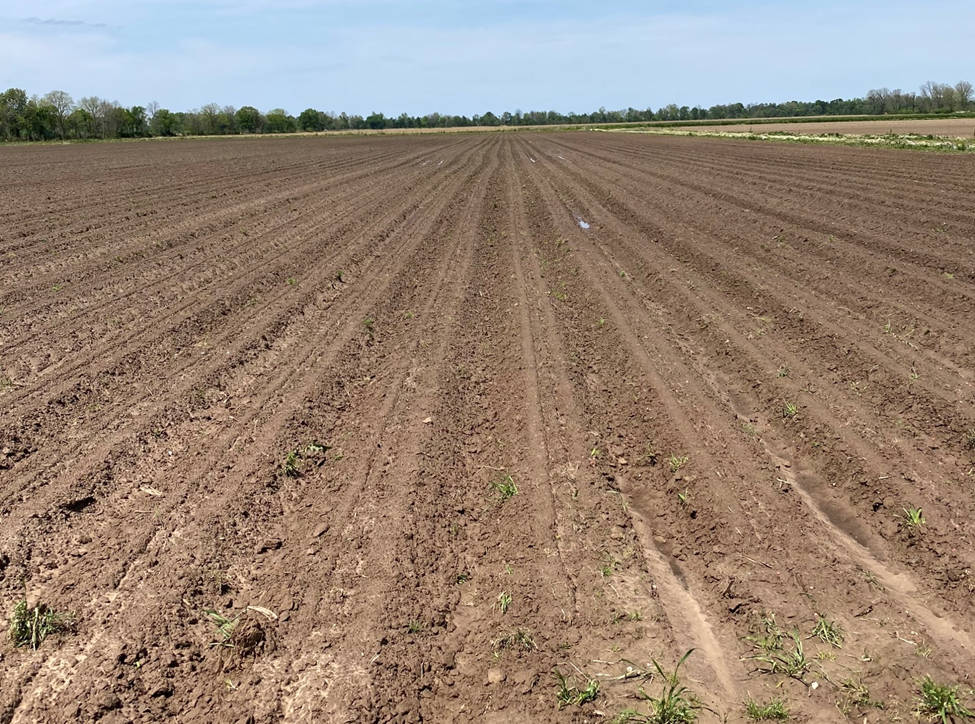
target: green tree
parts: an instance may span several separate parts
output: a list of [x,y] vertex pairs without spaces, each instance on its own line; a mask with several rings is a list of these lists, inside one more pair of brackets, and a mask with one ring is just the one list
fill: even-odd
[[387,125],[383,113],[373,112],[365,120],[366,126],[370,129],[383,129]]
[[182,131],[182,125],[179,117],[167,109],[159,108],[153,115],[149,129],[152,135],[157,136],[163,136],[167,137],[180,135]]
[[238,130],[244,133],[258,133],[263,130],[264,118],[258,109],[252,106],[244,106],[235,112]]
[[74,107],[74,102],[70,95],[63,91],[59,90],[55,90],[48,93],[41,99],[40,104],[53,109],[55,119],[59,135],[63,139],[65,136],[65,122],[68,115]]
[[303,131],[310,131],[317,132],[325,130],[327,126],[327,118],[324,113],[312,108],[306,108],[299,116],[297,120],[298,128]]
[[84,109],[79,107],[72,111],[66,120],[66,130],[69,137],[74,138],[84,139],[92,137],[91,130],[93,127],[93,121],[89,112]]
[[269,111],[266,116],[265,125],[266,132],[271,133],[287,133],[297,131],[297,123],[295,118],[287,114],[285,110],[279,108]]
[[26,126],[26,111],[28,104],[28,97],[26,91],[16,88],[11,88],[0,94],[0,140],[14,140],[24,137]]

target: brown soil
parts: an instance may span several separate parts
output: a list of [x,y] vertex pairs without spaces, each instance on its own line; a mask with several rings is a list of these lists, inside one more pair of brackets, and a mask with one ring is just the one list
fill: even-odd
[[[650,136],[493,134],[0,149],[0,600],[8,612],[22,596],[75,616],[75,630],[50,637],[36,651],[0,644],[0,721],[114,721],[609,720],[627,708],[647,712],[663,683],[652,661],[669,670],[691,648],[680,678],[707,707],[701,721],[743,721],[745,699],[783,698],[797,722],[911,720],[921,677],[975,687],[975,448],[975,234],[970,209],[975,179],[973,157]],[[758,658],[773,615],[788,653],[796,630],[808,661],[794,679]],[[594,701],[557,707],[556,669],[578,689],[600,682]],[[835,647],[813,635],[819,615],[843,631]],[[915,505],[927,522],[913,530],[903,518]]]
[[685,128],[689,131],[699,130],[766,133],[771,132],[783,132],[799,134],[815,134],[834,133],[860,135],[907,134],[915,134],[965,138],[975,138],[975,118],[940,118],[936,119],[902,120],[887,120],[837,121],[790,123],[743,123],[724,125],[704,125]]

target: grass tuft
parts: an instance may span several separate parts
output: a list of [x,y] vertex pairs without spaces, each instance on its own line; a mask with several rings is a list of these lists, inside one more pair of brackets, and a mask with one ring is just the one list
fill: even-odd
[[750,658],[763,663],[768,667],[763,671],[773,674],[780,673],[800,681],[803,680],[810,667],[810,662],[805,655],[802,640],[797,632],[793,631],[788,634],[792,642],[792,648],[788,649],[781,645],[781,638],[778,646],[771,648],[771,642],[766,641],[759,645],[763,652]]
[[905,522],[909,529],[919,529],[924,526],[926,521],[923,516],[921,507],[911,507],[903,508],[904,518]]
[[518,493],[518,489],[511,475],[506,474],[497,480],[493,481],[492,486],[498,494],[500,498],[500,502],[504,502],[508,500]]
[[921,689],[917,711],[919,715],[927,717],[929,722],[940,722],[946,724],[962,719],[974,718],[975,714],[964,706],[960,700],[958,694],[959,685],[953,686],[937,684],[930,676],[925,676],[921,683]]
[[561,709],[565,706],[576,705],[580,706],[586,703],[593,701],[597,697],[599,690],[599,685],[598,681],[591,679],[588,680],[584,689],[580,689],[577,687],[556,668],[553,673],[557,683],[557,689],[556,696],[558,704],[558,708]]
[[537,650],[537,645],[531,632],[524,629],[518,628],[504,633],[492,642],[496,654],[503,650],[516,650],[533,651]]
[[10,618],[10,623],[8,631],[9,638],[14,647],[28,647],[36,651],[48,636],[69,632],[75,629],[75,618],[73,614],[55,611],[42,602],[30,607],[25,596],[15,606]]
[[842,648],[843,638],[844,638],[842,629],[836,622],[828,620],[823,615],[818,615],[816,624],[811,634],[825,643],[837,648]]
[[640,724],[691,724],[697,720],[699,712],[705,708],[696,695],[680,682],[679,669],[695,649],[690,649],[680,658],[672,674],[667,674],[656,660],[652,661],[663,682],[663,687],[659,696],[655,697],[651,696],[641,689],[638,694],[650,704],[650,712],[645,714],[633,709],[629,709],[621,713],[615,721],[620,723],[629,722]]
[[756,721],[783,721],[789,719],[789,711],[785,703],[782,699],[773,698],[769,701],[764,703],[760,703],[752,699],[747,700],[745,705],[746,713],[749,719]]
[[677,473],[689,460],[689,456],[680,456],[672,455],[669,459],[669,463],[672,473]]

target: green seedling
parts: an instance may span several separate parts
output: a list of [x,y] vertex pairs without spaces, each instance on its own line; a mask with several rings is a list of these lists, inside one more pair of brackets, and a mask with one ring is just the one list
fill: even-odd
[[529,631],[522,629],[515,629],[503,634],[492,642],[496,654],[504,650],[514,650],[535,651],[537,648],[533,635]]
[[798,412],[798,407],[796,403],[790,402],[785,402],[783,409],[783,416],[787,418],[795,418]]
[[919,715],[926,717],[929,722],[953,723],[959,720],[973,718],[975,714],[964,706],[958,695],[959,686],[953,686],[937,684],[930,676],[925,676],[920,685],[920,697],[917,703],[917,711]]
[[656,660],[651,661],[663,681],[663,689],[658,697],[651,696],[641,689],[639,695],[649,703],[651,708],[650,714],[639,720],[649,724],[689,724],[697,720],[698,714],[704,707],[696,695],[680,682],[679,669],[695,649],[690,649],[680,658],[672,674],[667,674]]
[[755,646],[765,652],[773,652],[781,647],[784,632],[777,626],[774,613],[766,613],[761,617],[760,622],[762,633],[745,638]]
[[296,448],[288,453],[282,465],[282,469],[286,477],[299,477],[300,471],[301,453]]
[[925,525],[925,520],[922,513],[922,509],[918,507],[908,507],[902,509],[904,514],[904,520],[909,529],[919,529]]
[[882,702],[871,699],[869,690],[859,677],[845,680],[841,683],[840,687],[843,693],[843,697],[837,704],[841,712],[848,715],[855,708],[865,708],[869,707],[883,709],[884,705]]
[[584,704],[592,701],[597,697],[599,689],[599,685],[598,681],[592,679],[588,680],[585,688],[580,690],[557,669],[552,671],[557,683],[557,691],[556,695],[559,710],[565,706],[576,705],[580,706]]
[[292,286],[296,286],[298,284],[298,280],[294,277],[288,277],[286,281],[287,284]]
[[75,626],[75,618],[73,614],[54,611],[45,604],[39,603],[33,606],[28,605],[26,594],[15,606],[10,618],[8,633],[9,638],[14,647],[28,647],[36,651],[48,636],[74,631]]
[[689,461],[689,456],[680,456],[672,455],[669,459],[670,468],[673,474],[677,472]]
[[802,641],[797,632],[791,632],[789,635],[793,643],[792,650],[787,650],[781,646],[771,651],[765,649],[763,653],[752,657],[755,661],[759,661],[767,665],[766,673],[781,673],[802,682],[810,666],[810,662],[805,656]]
[[218,640],[210,643],[210,647],[216,647],[233,648],[232,638],[239,622],[239,617],[230,618],[215,610],[206,610],[205,613],[214,623],[216,627],[218,636]]
[[748,718],[755,721],[783,721],[789,719],[789,711],[784,701],[780,699],[773,698],[769,701],[764,703],[760,703],[752,699],[747,700],[745,707]]
[[504,476],[492,483],[493,488],[497,492],[502,503],[508,500],[518,493],[518,489],[511,475],[506,473]]
[[506,592],[502,592],[497,598],[497,602],[498,608],[502,614],[506,614],[509,608],[512,601],[512,596]]
[[812,632],[812,636],[817,637],[823,642],[837,648],[842,648],[843,638],[843,631],[836,622],[828,620],[823,616],[819,615],[815,626]]

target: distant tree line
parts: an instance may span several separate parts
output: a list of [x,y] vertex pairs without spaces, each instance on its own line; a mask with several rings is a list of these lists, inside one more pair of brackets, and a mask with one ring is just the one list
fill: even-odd
[[871,90],[863,98],[747,104],[738,103],[715,105],[708,108],[671,105],[659,108],[611,110],[602,109],[589,113],[562,113],[554,111],[505,112],[498,115],[492,112],[472,116],[431,114],[414,116],[404,113],[394,117],[375,112],[367,116],[329,113],[308,107],[296,117],[279,108],[263,113],[253,106],[234,107],[210,104],[193,111],[171,111],[154,103],[126,108],[120,104],[93,96],[75,100],[63,91],[53,91],[42,96],[29,96],[23,89],[11,88],[0,94],[0,141],[27,140],[130,138],[158,136],[251,134],[358,129],[387,129],[506,126],[696,120],[824,115],[878,115],[898,113],[948,113],[973,109],[973,85],[965,80],[952,85],[928,81],[916,93],[884,88]]

